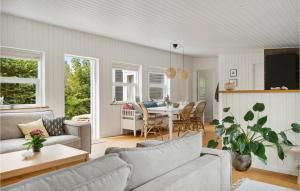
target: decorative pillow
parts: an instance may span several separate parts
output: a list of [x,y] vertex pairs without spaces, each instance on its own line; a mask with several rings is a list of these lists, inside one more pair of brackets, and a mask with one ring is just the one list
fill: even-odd
[[123,105],[122,108],[124,109],[133,110],[134,108],[132,104],[127,103]]
[[49,137],[49,135],[44,126],[43,123],[42,119],[39,119],[39,120],[23,124],[18,124],[18,126],[21,131],[25,137],[25,139],[31,139],[30,132],[35,129],[39,129],[39,130],[43,131],[44,137]]
[[158,107],[157,103],[154,101],[145,101],[143,102],[145,107],[147,108]]
[[50,136],[57,136],[62,135],[64,134],[63,125],[64,117],[53,118],[43,117],[43,123],[46,129]]

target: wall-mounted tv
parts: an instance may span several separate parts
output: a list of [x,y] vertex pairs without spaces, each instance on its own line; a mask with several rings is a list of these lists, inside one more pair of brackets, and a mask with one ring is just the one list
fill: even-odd
[[265,49],[264,54],[265,52],[265,89],[270,91],[271,87],[280,87],[284,86],[288,88],[289,89],[300,89],[299,62],[299,48],[285,48],[283,49]]

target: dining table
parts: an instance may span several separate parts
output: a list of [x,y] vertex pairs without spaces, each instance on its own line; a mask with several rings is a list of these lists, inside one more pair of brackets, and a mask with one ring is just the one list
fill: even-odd
[[148,112],[154,114],[159,114],[166,115],[167,113],[168,117],[168,121],[169,133],[169,139],[171,140],[173,137],[173,120],[172,122],[173,115],[178,114],[179,114],[181,109],[183,108],[181,107],[175,108],[171,106],[166,106],[162,107],[156,107],[148,108]]
[[[180,106],[176,108],[172,106],[168,106],[158,107],[147,108],[148,112],[153,114],[157,114],[168,115],[168,120],[169,136],[169,140],[172,140],[173,138],[173,115],[178,115],[180,112],[184,107],[184,105],[180,105]],[[203,117],[204,120],[204,115]],[[204,112],[202,113],[204,114]]]

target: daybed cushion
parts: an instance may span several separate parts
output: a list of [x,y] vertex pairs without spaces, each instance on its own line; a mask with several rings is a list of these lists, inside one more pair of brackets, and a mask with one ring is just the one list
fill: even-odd
[[123,191],[126,186],[128,179],[130,175],[131,166],[125,162],[120,159],[117,155],[108,155],[76,166],[40,176],[18,183],[14,185],[3,188],[3,191],[46,191],[54,191],[52,190],[61,191],[79,190],[82,191]]
[[185,190],[192,191],[220,191],[221,184],[218,183],[221,181],[221,176],[220,169],[221,169],[219,157],[211,155],[205,155],[196,159],[181,166],[148,182],[141,186],[135,189],[134,191],[151,191],[155,190],[164,191],[181,191]]
[[[60,136],[52,136],[48,137],[44,144],[45,145],[62,144],[76,148],[79,148],[80,146],[80,138],[76,136],[70,135],[64,135]],[[17,139],[13,139],[1,140],[0,143],[0,153],[5,153],[17,151],[22,150],[23,150],[26,148],[22,145],[28,141],[23,138],[19,138]]]
[[143,102],[145,107],[147,108],[158,107],[157,103],[154,101],[145,101]]
[[140,186],[146,182],[186,163],[195,159],[200,156],[202,145],[202,133],[193,133],[195,134],[190,134],[177,140],[173,140],[163,144],[151,147],[137,148],[125,148],[113,150],[114,153],[119,153],[120,158],[128,163],[133,165],[132,176],[127,186],[126,190],[131,190],[136,188]]
[[43,116],[53,117],[53,115],[52,111],[48,110],[44,111],[30,112],[16,112],[4,113],[0,113],[0,139],[2,140],[6,139],[23,138],[24,136],[20,130],[17,125],[19,124],[31,122],[39,119]]

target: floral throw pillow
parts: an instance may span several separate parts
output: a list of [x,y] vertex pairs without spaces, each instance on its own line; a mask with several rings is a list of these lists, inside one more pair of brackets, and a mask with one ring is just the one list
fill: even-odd
[[57,136],[62,135],[64,134],[63,125],[64,117],[60,117],[54,118],[43,117],[43,119],[42,117],[43,123],[47,131],[50,136]]

